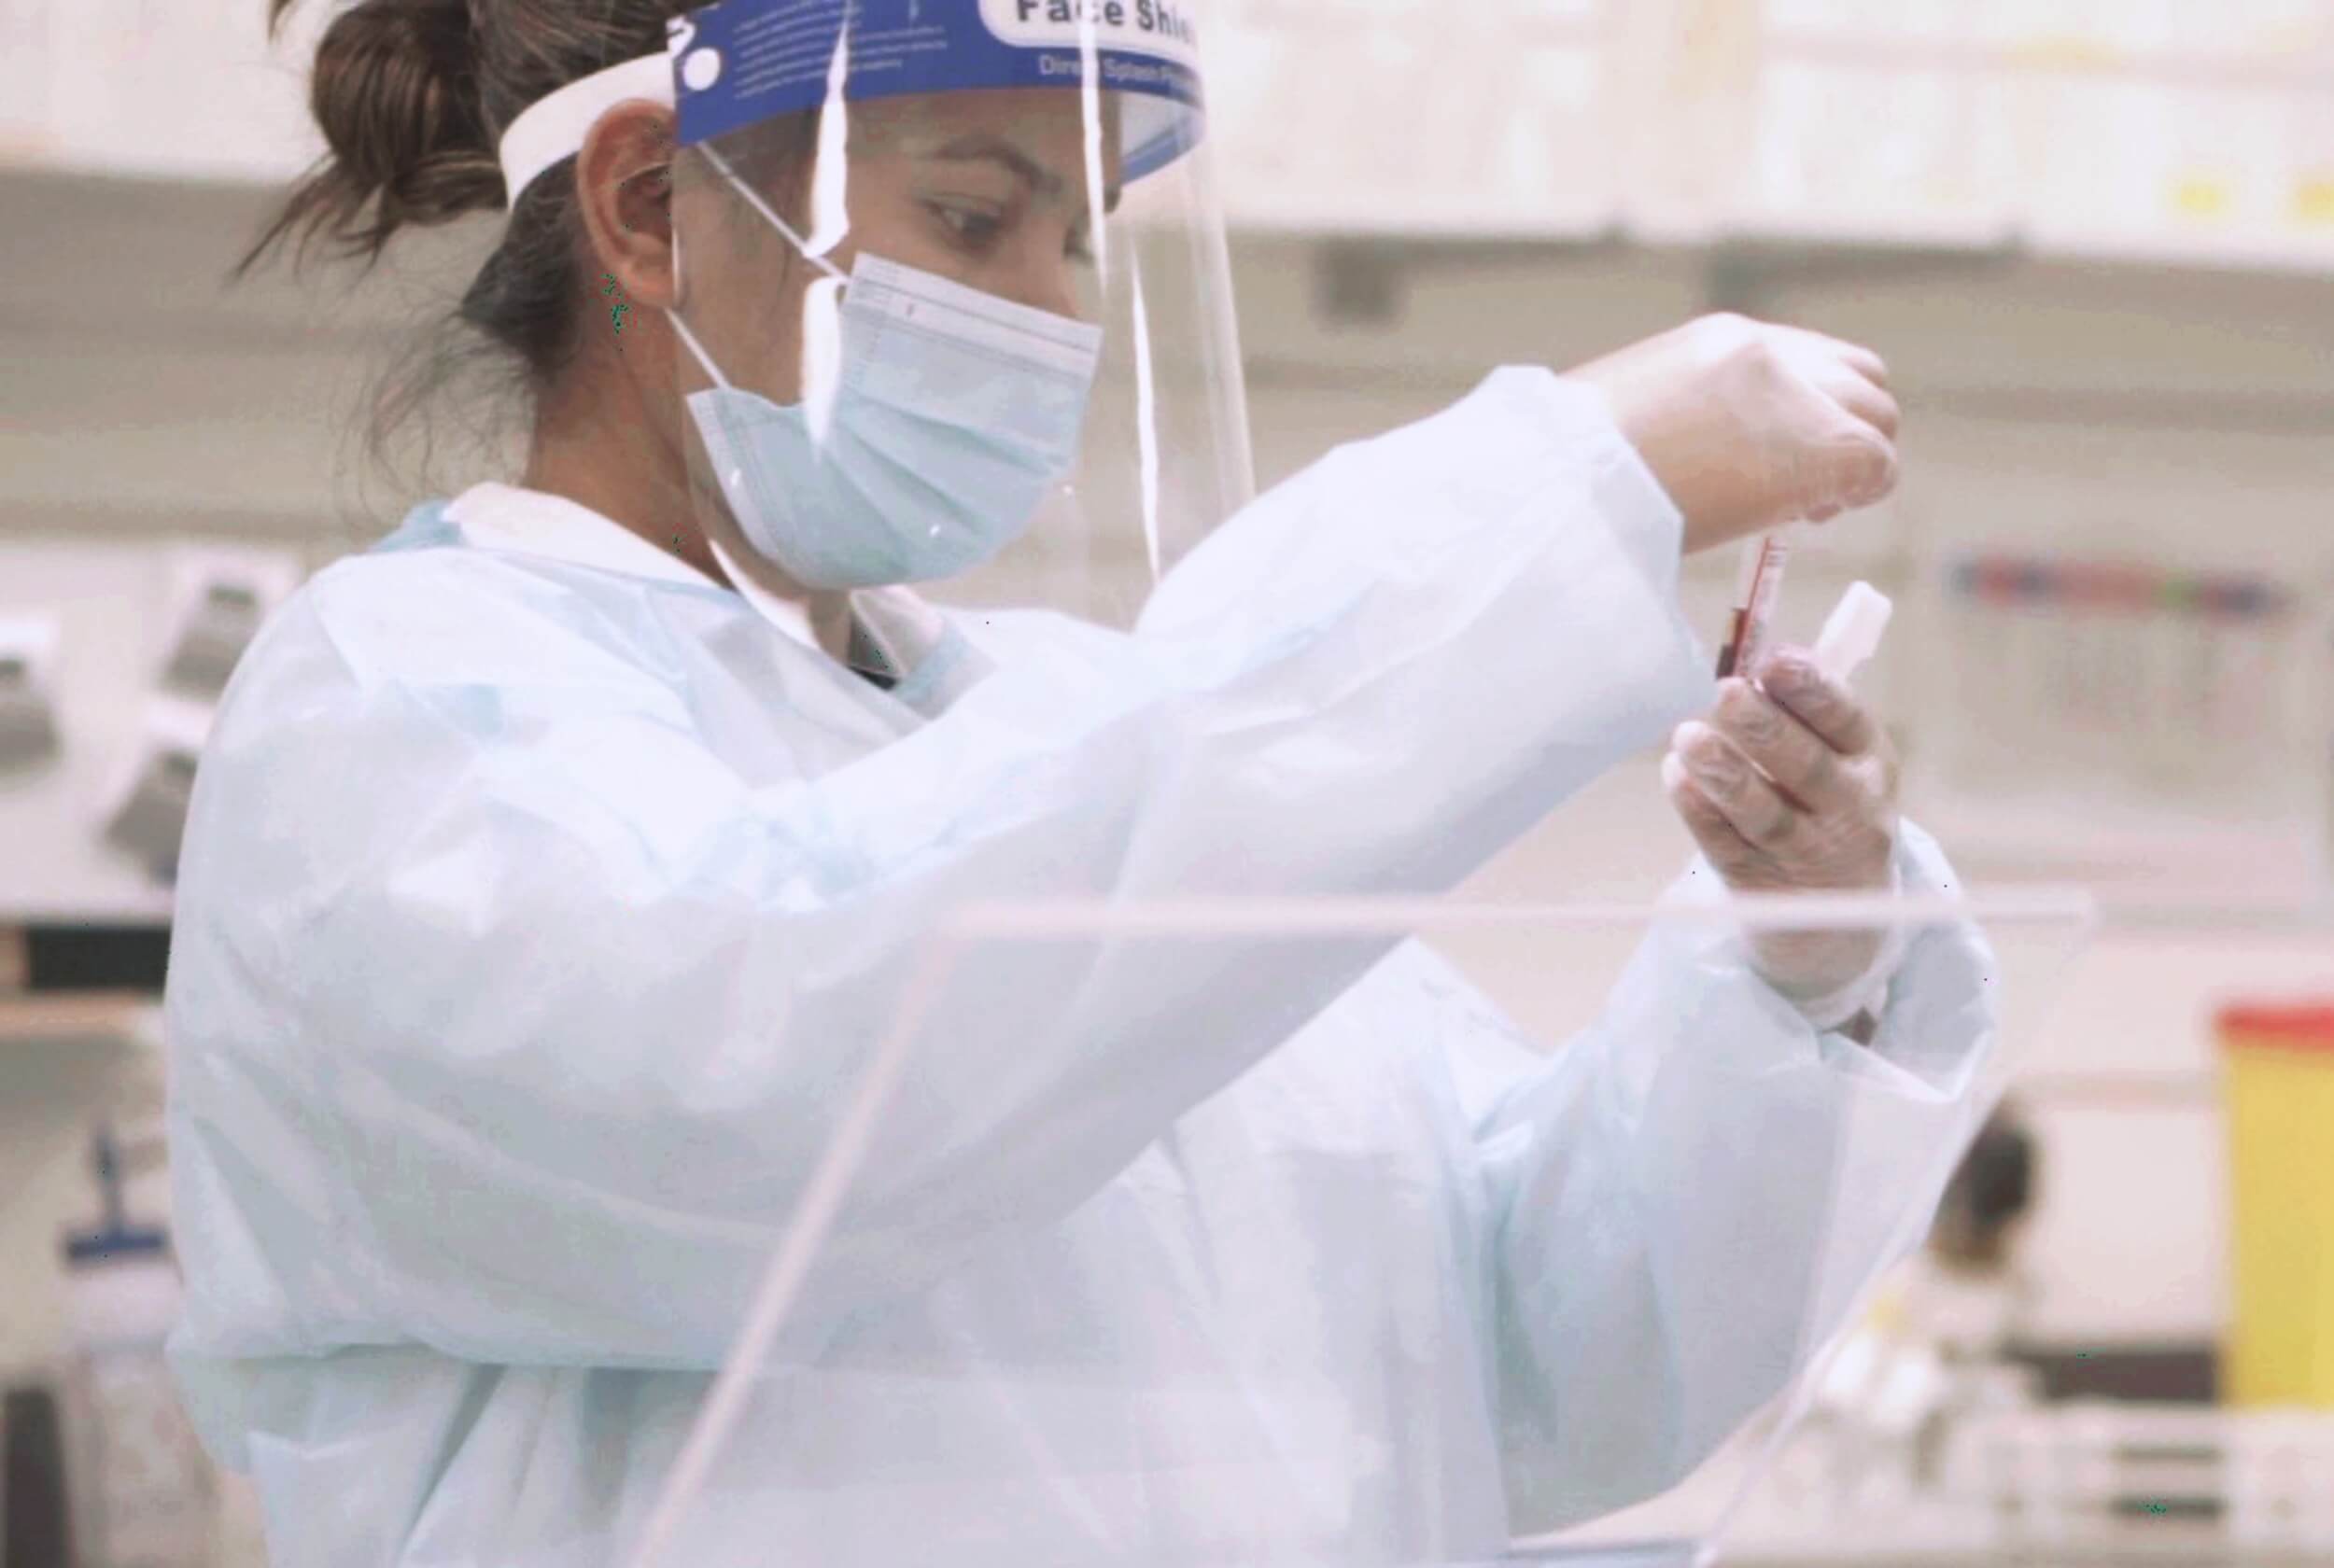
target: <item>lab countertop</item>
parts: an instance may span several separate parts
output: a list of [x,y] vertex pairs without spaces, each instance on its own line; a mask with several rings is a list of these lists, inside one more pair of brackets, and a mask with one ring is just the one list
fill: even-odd
[[2299,1550],[2250,1550],[2206,1533],[2183,1540],[2169,1533],[2162,1538],[2068,1547],[2005,1547],[1990,1551],[1926,1553],[1909,1548],[1902,1552],[1843,1553],[1811,1552],[1804,1556],[1784,1555],[1764,1547],[1756,1554],[1720,1554],[1714,1568],[2327,1568],[2334,1554]]
[[[2229,1542],[2224,1533],[2207,1525],[2136,1525],[2076,1543],[2052,1546],[2032,1541],[1990,1547],[1865,1547],[1834,1542],[1793,1549],[1769,1540],[1717,1555],[1710,1568],[2326,1568],[2334,1563],[2334,1552],[2246,1547]],[[1500,1568],[1691,1568],[1696,1555],[1689,1544],[1681,1543],[1609,1547],[1520,1547]]]

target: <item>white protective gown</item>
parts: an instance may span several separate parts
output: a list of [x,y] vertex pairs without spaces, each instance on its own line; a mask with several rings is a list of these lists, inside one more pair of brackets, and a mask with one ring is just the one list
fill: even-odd
[[[1340,451],[1232,521],[1167,581],[1132,637],[1039,614],[968,618],[893,693],[851,674],[615,525],[556,498],[487,485],[318,575],[263,632],[225,700],[194,795],[168,986],[176,1211],[190,1301],[174,1350],[205,1439],[258,1481],[276,1568],[567,1568],[616,1562],[637,1534],[835,1114],[938,908],[971,896],[1437,893],[1710,696],[1703,656],[1674,606],[1680,519],[1592,396],[1542,371],[1511,371],[1423,425]],[[1234,944],[1129,964],[1072,945],[1001,960],[919,1060],[674,1563],[1394,1562],[1455,1559],[1645,1496],[1680,1477],[1783,1381],[1893,1243],[1882,1225],[1832,1221],[1836,1183],[1904,1186],[1990,1035],[1985,948],[1973,932],[1939,931],[1910,947],[1873,1049],[1810,1029],[1720,935],[1650,938],[1595,1029],[1548,1059],[1423,947],[1318,943],[1244,969]],[[1907,828],[1898,861],[1910,892],[1951,885],[1933,844]]]

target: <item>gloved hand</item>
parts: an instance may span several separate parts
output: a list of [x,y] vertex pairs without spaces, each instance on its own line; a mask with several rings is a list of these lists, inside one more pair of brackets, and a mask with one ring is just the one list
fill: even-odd
[[1593,362],[1568,374],[1604,392],[1623,430],[1683,515],[1687,553],[1799,520],[1819,522],[1885,497],[1896,485],[1899,413],[1883,360],[1870,351],[1814,332],[1723,315],[1709,316]]
[[[1672,804],[1719,875],[1736,893],[1872,892],[1891,888],[1899,781],[1898,758],[1881,724],[1845,687],[1820,672],[1808,651],[1786,646],[1761,661],[1758,682],[1728,679],[1709,719],[1680,725],[1662,771]],[[1875,964],[1885,942],[1881,931],[1852,929],[1802,931],[1775,929],[1752,933],[1753,957],[1765,977],[1785,995],[1803,1001],[1828,996],[1852,985]]]

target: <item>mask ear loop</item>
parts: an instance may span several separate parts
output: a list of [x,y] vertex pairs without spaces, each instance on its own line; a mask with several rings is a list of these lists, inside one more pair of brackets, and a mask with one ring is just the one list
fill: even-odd
[[704,348],[677,310],[668,311],[668,319],[685,347],[696,360],[713,383],[723,390],[733,390],[732,385]]
[[686,275],[682,261],[681,231],[677,217],[672,225],[671,244],[676,282],[676,305],[666,312],[668,320],[684,345],[716,386],[724,390],[732,390],[733,386],[686,323],[682,313],[681,302],[686,299]]
[[[839,299],[850,278],[823,255],[813,254],[801,235],[744,180],[718,150],[706,144],[699,148],[735,191],[808,262],[828,274],[811,285],[805,298],[803,407],[813,438],[823,441],[830,427],[840,382],[842,355],[839,322]],[[733,388],[696,337],[677,314],[671,317],[682,341],[717,385],[727,391]],[[676,268],[679,264],[679,230],[675,229]]]

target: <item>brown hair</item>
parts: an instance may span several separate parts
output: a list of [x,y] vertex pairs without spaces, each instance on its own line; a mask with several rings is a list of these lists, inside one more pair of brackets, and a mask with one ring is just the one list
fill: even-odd
[[[373,267],[393,236],[407,228],[437,226],[506,206],[497,146],[504,130],[526,107],[572,80],[664,48],[667,18],[686,9],[690,0],[361,0],[331,20],[314,61],[309,106],[330,150],[299,184],[234,271],[238,279],[289,239],[301,262],[320,240],[334,258]],[[536,393],[554,379],[574,352],[591,299],[580,268],[573,164],[568,161],[536,178],[512,211],[502,238],[437,334],[418,338],[381,388],[371,435],[378,456],[390,431],[461,371],[489,361],[518,371],[522,391]],[[269,0],[272,34],[297,0]]]

